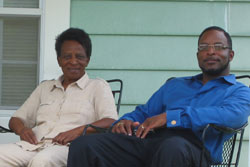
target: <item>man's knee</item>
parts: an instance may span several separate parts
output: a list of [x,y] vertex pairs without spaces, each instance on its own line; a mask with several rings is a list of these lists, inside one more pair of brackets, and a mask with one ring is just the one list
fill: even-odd
[[198,148],[191,143],[185,139],[181,137],[177,136],[163,140],[161,144],[159,146],[156,152],[152,162],[154,163],[158,163],[159,165],[157,166],[164,166],[166,167],[171,166],[169,167],[176,166],[192,166],[194,159],[199,159],[199,157],[200,153]]
[[165,166],[178,165],[180,161],[181,162],[186,161],[188,158],[188,153],[185,144],[186,140],[182,138],[177,136],[175,137],[174,137],[163,140],[156,151],[153,161],[155,164],[156,160],[159,164],[158,166]]
[[89,146],[93,147],[96,144],[95,139],[96,138],[94,138],[90,135],[88,136],[82,136],[73,141],[70,145],[69,150],[70,152],[74,151],[72,152],[79,152],[83,151],[86,152],[86,150],[87,150],[91,147]]
[[78,138],[71,143],[69,148],[68,161],[68,166],[73,166],[71,167],[80,166],[89,166],[94,165],[91,163],[98,163],[98,159],[96,154],[99,150],[100,149],[99,144],[100,146],[100,140],[101,140],[99,135],[88,135],[86,136],[82,136]]
[[164,140],[161,144],[159,149],[157,149],[165,154],[167,154],[174,155],[172,154],[180,155],[184,155],[187,151],[187,146],[188,140],[187,142],[184,138],[176,136],[177,137],[174,137]]

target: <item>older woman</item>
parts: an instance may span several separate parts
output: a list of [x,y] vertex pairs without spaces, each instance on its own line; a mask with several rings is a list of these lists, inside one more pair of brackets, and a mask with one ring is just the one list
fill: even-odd
[[[58,80],[53,80],[42,82],[34,91],[22,106],[14,114],[9,123],[9,127],[21,138],[21,141],[11,144],[0,145],[0,163],[2,167],[17,166],[42,167],[53,167],[66,166],[68,150],[68,144],[73,140],[81,135],[86,124],[90,123],[97,126],[108,127],[117,119],[117,114],[115,104],[110,87],[107,82],[101,79],[89,79],[85,69],[90,61],[91,51],[91,41],[87,33],[80,29],[70,28],[58,36],[56,40],[56,50],[58,63],[62,70],[63,74]],[[89,128],[87,132],[93,132],[94,129]]]

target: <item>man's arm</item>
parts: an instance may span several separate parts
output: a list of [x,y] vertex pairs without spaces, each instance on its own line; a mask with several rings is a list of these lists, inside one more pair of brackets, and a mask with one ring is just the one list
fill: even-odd
[[[166,112],[168,116],[167,126],[172,128],[177,127],[188,128],[192,129],[196,131],[203,129],[206,125],[211,123],[214,124],[233,128],[237,128],[243,125],[247,120],[250,113],[250,89],[246,87],[241,87],[237,89],[231,94],[226,98],[222,100],[222,102],[218,105],[205,106],[201,106],[201,105],[197,107],[193,106],[187,106],[179,107],[179,109],[173,110],[167,110]],[[172,124],[172,121],[176,121],[175,124]]]
[[[139,122],[140,124],[144,122],[147,118],[155,116],[161,114],[165,111],[165,107],[163,102],[164,100],[163,95],[164,97],[164,94],[167,90],[167,85],[165,84],[159,88],[150,98],[145,105],[138,105],[133,112],[127,113],[120,118],[117,122],[118,122],[121,120],[130,120],[134,122]],[[168,83],[170,82],[172,81],[168,81]]]
[[163,103],[164,90],[165,92],[167,88],[165,83],[159,90],[154,93],[145,105],[141,105],[137,106],[135,110],[133,112],[129,113],[128,113],[123,116],[117,121],[115,122],[113,127],[112,130],[113,133],[121,133],[127,135],[132,135],[132,131],[136,128],[137,129],[136,136],[139,137],[144,138],[150,130],[166,125],[166,115]]
[[137,128],[136,133],[136,137],[145,138],[148,133],[153,129],[159,128],[165,126],[166,124],[166,114],[164,111],[164,113],[148,118],[141,124],[138,122],[134,122],[130,120],[121,120],[116,124],[113,126],[112,131],[114,133],[120,133],[131,136],[133,134],[132,131],[136,128]]
[[[207,124],[212,123],[219,125],[237,128],[241,126],[246,122],[248,117],[250,113],[250,90],[245,86],[238,86],[237,88],[233,88],[234,90],[232,93],[225,95],[225,91],[220,91],[220,96],[216,95],[216,92],[213,97],[209,97],[213,99],[207,99],[202,101],[202,104],[198,101],[189,98],[190,101],[183,104],[179,105],[173,99],[177,100],[181,100],[182,96],[178,97],[176,93],[172,94],[175,89],[163,85],[163,87],[154,94],[145,105],[139,106],[133,112],[126,114],[122,117],[116,123],[122,120],[129,120],[133,122],[139,122],[140,126],[138,126],[139,131],[137,135],[141,137],[143,129],[148,128],[158,128],[158,125],[164,124],[163,126],[171,128],[188,128],[193,130],[198,131],[204,128]],[[171,107],[166,104],[168,100],[172,100],[174,105],[170,102]],[[170,84],[174,85],[179,84],[176,82]],[[165,123],[160,120],[166,120],[166,125]],[[178,89],[177,91],[183,91],[183,89]],[[213,103],[209,104],[210,100]],[[163,101],[165,98],[165,104]],[[147,129],[145,133],[149,130]]]

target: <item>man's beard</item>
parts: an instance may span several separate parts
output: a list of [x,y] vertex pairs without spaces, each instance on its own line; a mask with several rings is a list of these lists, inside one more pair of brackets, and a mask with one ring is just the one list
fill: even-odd
[[205,69],[202,67],[200,67],[203,73],[204,73],[210,76],[218,76],[224,72],[227,67],[228,69],[229,63],[230,62],[228,59],[228,62],[219,68],[217,69]]

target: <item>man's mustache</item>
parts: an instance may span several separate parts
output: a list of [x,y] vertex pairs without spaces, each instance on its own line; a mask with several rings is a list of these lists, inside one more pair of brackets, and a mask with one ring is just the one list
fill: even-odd
[[203,60],[205,61],[203,62],[211,61],[215,61],[220,62],[220,59],[216,58],[208,58]]

